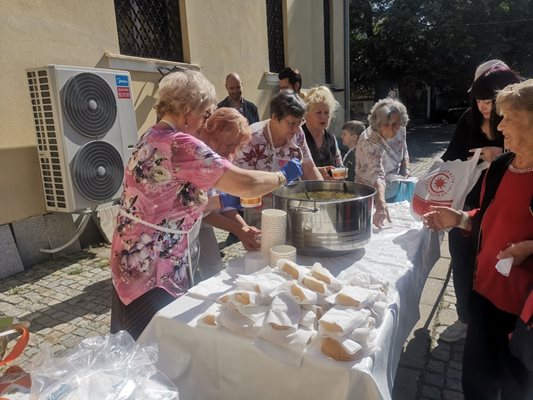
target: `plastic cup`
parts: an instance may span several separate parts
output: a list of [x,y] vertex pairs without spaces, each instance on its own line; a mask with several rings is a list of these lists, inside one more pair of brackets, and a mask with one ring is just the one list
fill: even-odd
[[266,267],[268,263],[268,259],[259,251],[250,251],[245,254],[244,258],[245,268],[245,273],[248,274],[255,272],[261,269]]
[[338,167],[340,168],[335,168],[331,169],[331,173],[333,178],[336,179],[345,179],[347,175],[346,173],[346,169],[344,168],[342,168]]
[[245,198],[241,197],[240,199],[240,203],[242,207],[247,208],[253,208],[261,206],[262,202],[262,198],[260,197]]
[[287,259],[291,261],[296,262],[296,249],[294,246],[286,245],[277,245],[270,248],[270,266],[272,267],[276,266],[279,259]]

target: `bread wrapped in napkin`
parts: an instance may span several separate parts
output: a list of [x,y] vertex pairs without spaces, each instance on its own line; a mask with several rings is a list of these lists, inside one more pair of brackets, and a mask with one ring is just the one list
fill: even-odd
[[244,307],[249,307],[267,305],[270,300],[267,296],[263,296],[255,292],[250,291],[246,290],[236,290],[227,293],[219,297],[217,300],[219,303],[226,304],[230,303],[234,305],[237,309]]
[[296,330],[298,327],[301,315],[300,305],[296,301],[288,292],[279,292],[272,300],[269,311],[266,316],[264,323],[270,325],[273,329],[280,330]]
[[355,341],[349,338],[335,338],[325,337],[321,339],[321,352],[327,356],[335,360],[348,362],[349,361],[354,361],[363,357],[362,346]]
[[275,290],[271,292],[271,296],[274,297],[281,292],[286,292],[290,294],[294,298],[297,303],[302,304],[317,304],[317,293],[305,287],[294,280],[286,282],[282,284]]
[[223,306],[218,303],[214,303],[203,313],[199,317],[197,322],[198,326],[213,328],[218,328],[217,320]]
[[369,310],[365,309],[355,309],[352,307],[335,306],[326,312],[319,321],[319,332],[322,336],[335,337],[342,337],[352,332],[355,328],[368,326],[368,322],[371,314]]
[[338,279],[332,275],[330,271],[323,267],[320,263],[316,262],[311,268],[311,275],[318,280],[324,282],[331,291],[336,292],[340,290],[343,286],[343,283]]
[[279,271],[268,267],[250,275],[239,275],[235,281],[237,288],[255,292],[263,296],[268,296],[281,285],[288,282],[286,275],[274,271]]
[[354,272],[343,278],[343,280],[349,285],[361,287],[373,290],[377,290],[381,291],[387,295],[389,287],[389,283],[380,273],[374,272],[354,271]]
[[279,259],[277,263],[276,267],[283,272],[289,276],[293,279],[301,282],[303,278],[309,274],[310,270],[308,267],[299,265],[291,260],[283,259]]
[[329,297],[325,300],[331,303],[343,306],[359,307],[363,307],[371,305],[375,296],[376,292],[372,290],[355,286],[344,286],[339,292]]

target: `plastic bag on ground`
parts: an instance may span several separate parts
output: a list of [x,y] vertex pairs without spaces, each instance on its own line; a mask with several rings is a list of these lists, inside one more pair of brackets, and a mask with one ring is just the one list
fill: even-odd
[[139,346],[127,332],[122,331],[116,334],[109,334],[104,337],[98,336],[83,340],[77,347],[72,349],[63,357],[54,358],[48,346],[44,347],[38,355],[30,372],[32,380],[31,398],[71,400],[87,400],[91,399],[114,400],[172,400],[179,399],[178,390],[172,382],[156,369],[155,364],[158,358],[158,351],[156,346]]

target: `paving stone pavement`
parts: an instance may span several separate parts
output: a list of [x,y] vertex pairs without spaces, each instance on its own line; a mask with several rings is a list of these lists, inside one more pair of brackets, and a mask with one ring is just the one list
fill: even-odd
[[[55,260],[34,266],[21,273],[0,280],[0,313],[15,316],[22,320],[30,321],[30,342],[23,355],[16,363],[28,371],[41,345],[46,343],[60,356],[87,337],[107,334],[109,330],[111,295],[111,280],[109,268],[109,246],[101,245],[69,256],[57,255]],[[437,399],[454,400],[463,398],[460,384],[463,341],[451,345],[438,341],[438,334],[455,321],[455,297],[449,273],[449,255],[445,238],[441,250],[442,256],[433,269],[426,283],[420,302],[420,319],[405,345],[396,377],[393,400],[418,400]],[[412,175],[420,176],[445,149],[453,133],[454,125],[422,125],[409,128],[408,143],[411,160]],[[243,249],[239,243],[223,248],[224,260],[243,255]],[[225,239],[226,233],[218,231],[217,236],[220,244]]]

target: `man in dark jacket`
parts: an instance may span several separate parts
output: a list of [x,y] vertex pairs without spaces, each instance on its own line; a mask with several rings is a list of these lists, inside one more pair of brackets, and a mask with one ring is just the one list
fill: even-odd
[[248,121],[250,125],[259,121],[258,111],[255,104],[242,98],[242,82],[239,75],[233,72],[227,75],[225,85],[228,95],[225,99],[218,103],[218,108],[225,107],[231,107],[237,109]]

